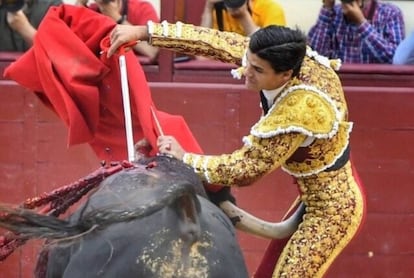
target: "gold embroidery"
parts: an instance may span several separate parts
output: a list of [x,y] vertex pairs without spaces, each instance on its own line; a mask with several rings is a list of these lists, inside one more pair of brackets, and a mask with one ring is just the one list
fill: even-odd
[[237,64],[241,65],[241,60],[248,46],[249,38],[230,32],[220,32],[217,30],[186,24],[181,24],[181,35],[177,30],[177,24],[167,24],[168,35],[164,34],[162,23],[154,23],[154,29],[150,39],[151,44],[154,46],[170,49],[191,55],[210,57],[225,62]]
[[252,127],[251,133],[260,137],[268,137],[283,133],[295,132],[299,132],[309,136],[316,136],[328,137],[328,133],[335,132],[335,124],[337,124],[337,113],[327,99],[305,87],[297,87],[293,86],[291,92],[287,90],[287,94],[279,99],[265,117]]
[[304,140],[307,136],[291,133],[293,134],[286,134],[269,138],[259,138],[251,135],[246,138],[247,143],[240,149],[228,155],[211,156],[192,154],[187,154],[184,158],[184,162],[192,166],[201,177],[210,183],[216,184],[235,185],[241,186],[248,185],[252,183],[264,175],[279,167],[281,162],[285,161],[297,148]]
[[318,173],[328,168],[333,165],[336,161],[343,153],[347,147],[349,143],[349,134],[351,130],[351,124],[347,122],[343,122],[339,125],[339,129],[335,136],[328,140],[326,139],[316,139],[309,147],[310,151],[309,153],[309,157],[304,160],[300,162],[290,161],[283,165],[283,169],[296,177],[308,175]]
[[272,277],[286,277],[315,278],[322,277],[332,262],[355,235],[361,223],[364,213],[364,200],[361,192],[353,177],[349,161],[344,167],[337,171],[327,172],[323,172],[317,175],[311,177],[298,179],[299,188],[302,193],[301,199],[306,206],[306,213],[304,216],[304,220],[287,244],[278,262]]

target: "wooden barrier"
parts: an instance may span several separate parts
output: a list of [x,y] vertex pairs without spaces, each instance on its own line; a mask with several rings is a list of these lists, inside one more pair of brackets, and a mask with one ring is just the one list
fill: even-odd
[[400,65],[378,64],[343,64],[339,71],[339,75],[344,86],[357,86],[380,87],[414,87],[414,65]]
[[[414,272],[414,266],[411,262],[414,244],[411,239],[414,222],[414,204],[411,197],[414,193],[412,182],[414,178],[414,149],[410,147],[414,139],[414,112],[411,107],[414,100],[414,88],[364,87],[346,86],[345,90],[350,109],[351,119],[355,124],[352,136],[352,155],[366,188],[368,204],[367,221],[361,233],[334,264],[328,277],[391,277],[410,278]],[[3,178],[0,182],[1,202],[18,203],[25,199],[74,181],[99,167],[99,162],[88,146],[84,145],[66,148],[67,131],[57,117],[43,106],[34,95],[12,81],[2,80],[0,86],[0,173]],[[257,93],[248,91],[240,84],[183,83],[154,82],[150,84],[155,103],[159,109],[170,113],[183,115],[205,152],[211,154],[230,152],[240,146],[242,136],[247,134],[251,125],[256,121],[260,113]],[[279,220],[297,194],[297,190],[290,177],[281,171],[275,171],[253,186],[233,189],[238,205],[258,216],[271,221]],[[32,277],[33,265],[39,247],[36,242],[22,248],[0,265],[0,273],[5,277],[27,278]],[[269,241],[242,233],[237,233],[248,265],[249,272],[253,274]]]

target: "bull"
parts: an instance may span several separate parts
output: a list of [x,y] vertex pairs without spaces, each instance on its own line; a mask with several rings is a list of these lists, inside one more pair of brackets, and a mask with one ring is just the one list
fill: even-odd
[[[84,277],[135,277],[156,278],[183,277],[187,278],[204,277],[235,277],[239,278],[248,277],[248,272],[235,232],[234,226],[227,215],[218,207],[209,201],[202,183],[190,167],[175,159],[167,156],[158,156],[139,160],[130,167],[105,178],[93,193],[66,219],[40,214],[28,209],[1,206],[0,226],[14,232],[21,239],[43,238],[47,240],[40,254],[36,269],[36,278],[53,277],[73,278]],[[252,220],[252,216],[240,214],[240,210],[226,202],[225,211],[246,230],[244,225]],[[281,237],[292,232],[299,222],[296,214],[286,228],[277,227],[277,237]],[[266,227],[262,222],[261,228]]]

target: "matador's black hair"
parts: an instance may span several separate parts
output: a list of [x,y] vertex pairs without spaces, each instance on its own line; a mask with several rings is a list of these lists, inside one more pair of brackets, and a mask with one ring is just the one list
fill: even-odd
[[252,34],[249,46],[250,51],[255,54],[260,58],[269,62],[275,72],[281,72],[293,69],[293,76],[298,76],[302,62],[306,53],[306,46],[307,39],[305,34],[298,29],[291,29],[287,27],[272,25],[259,29],[259,30]]

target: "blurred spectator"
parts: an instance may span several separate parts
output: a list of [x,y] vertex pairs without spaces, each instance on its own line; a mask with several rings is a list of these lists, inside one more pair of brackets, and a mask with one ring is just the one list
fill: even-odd
[[[154,7],[150,2],[143,0],[96,0],[88,4],[88,0],[78,0],[78,4],[86,6],[113,19],[117,24],[132,25],[145,25],[150,20],[154,22],[159,22],[160,20]],[[145,42],[140,42],[134,46],[135,53],[149,58],[151,62],[155,61],[159,52],[158,48],[152,46]]]
[[16,51],[21,52],[25,51],[32,46],[34,36],[41,21],[50,7],[62,4],[62,0],[18,0],[12,1],[0,0],[0,51]]
[[250,35],[259,28],[271,25],[278,25],[285,26],[286,24],[284,10],[275,0],[206,0],[204,9],[201,20],[201,26],[217,29],[223,31],[229,31],[238,33],[246,36]]
[[395,52],[393,59],[393,64],[397,64],[401,65],[405,64],[414,65],[414,30],[410,35],[403,40],[398,46]]
[[335,0],[323,0],[323,4],[317,22],[310,30],[308,36],[308,42],[311,47],[322,55],[332,58],[340,58],[343,63],[392,63],[394,53],[398,45],[404,37],[405,28],[403,16],[401,11],[396,5],[375,0],[341,0],[341,3],[335,5]]

